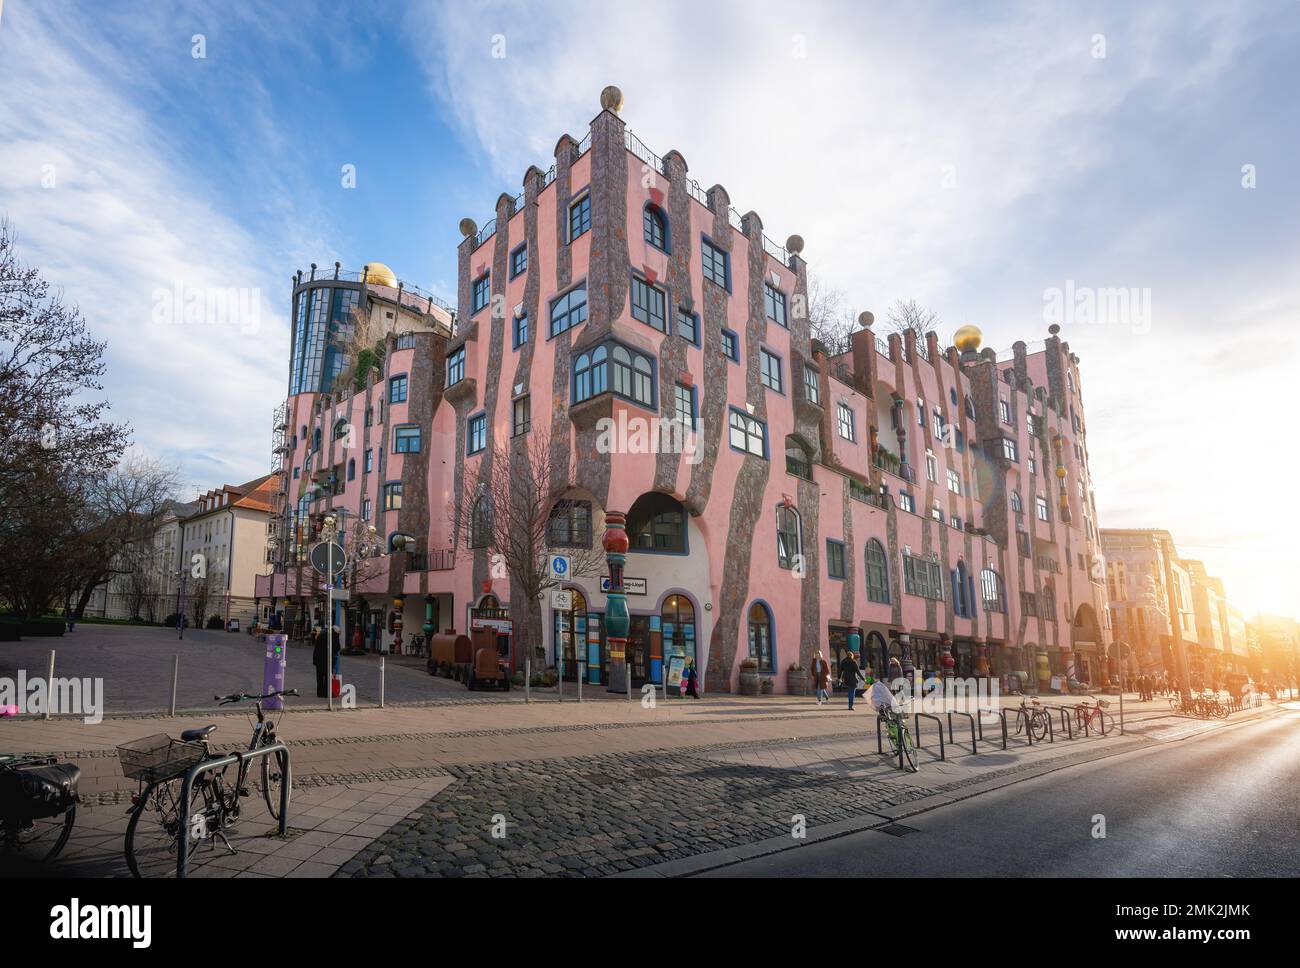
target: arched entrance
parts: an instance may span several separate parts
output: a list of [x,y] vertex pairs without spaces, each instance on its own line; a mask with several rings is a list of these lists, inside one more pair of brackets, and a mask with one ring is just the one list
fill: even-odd
[[1077,608],[1071,630],[1071,645],[1075,655],[1076,675],[1080,682],[1106,684],[1107,674],[1101,662],[1103,641],[1102,632],[1094,609],[1090,603],[1083,603]]
[[577,681],[579,673],[579,662],[588,662],[586,648],[588,629],[588,606],[583,592],[575,587],[569,587],[572,607],[569,611],[553,610],[553,639],[556,662],[565,681]]

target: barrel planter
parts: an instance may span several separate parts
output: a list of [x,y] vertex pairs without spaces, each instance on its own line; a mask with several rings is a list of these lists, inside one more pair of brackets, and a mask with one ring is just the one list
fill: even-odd
[[793,668],[787,671],[787,683],[789,695],[798,696],[807,696],[809,692],[809,673],[806,669],[798,668]]
[[740,694],[748,696],[756,696],[760,694],[761,685],[757,665],[742,665],[740,671]]

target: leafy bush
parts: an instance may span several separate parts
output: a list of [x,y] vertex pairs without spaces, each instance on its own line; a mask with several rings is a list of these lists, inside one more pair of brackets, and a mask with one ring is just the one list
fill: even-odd
[[66,622],[61,618],[40,618],[23,622],[21,626],[21,634],[27,636],[63,636],[66,631]]
[[224,624],[222,616],[215,614],[209,616],[206,623],[205,628],[211,630],[219,630],[224,628]]

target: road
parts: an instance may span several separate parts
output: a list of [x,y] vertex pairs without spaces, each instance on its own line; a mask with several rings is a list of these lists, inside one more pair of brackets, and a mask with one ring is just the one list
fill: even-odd
[[[1300,872],[1300,800],[1294,795],[1300,780],[1300,708],[1282,715],[1218,730],[1201,737],[1151,747],[1021,782],[906,819],[891,833],[874,830],[794,849],[702,874],[721,877],[944,875],[948,876],[1221,877],[1293,877]],[[1093,837],[1096,814],[1105,817],[1105,839]]]

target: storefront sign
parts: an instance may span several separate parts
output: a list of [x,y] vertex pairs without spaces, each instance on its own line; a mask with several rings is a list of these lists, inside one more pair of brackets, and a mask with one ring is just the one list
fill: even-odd
[[573,607],[573,599],[572,592],[568,590],[553,589],[551,592],[551,605],[552,609],[560,611],[571,611]]
[[494,629],[501,634],[512,634],[512,622],[510,619],[496,618],[481,618],[476,616],[471,619],[471,629]]
[[[623,590],[625,594],[643,596],[647,594],[647,581],[643,578],[634,578],[625,576],[623,580]],[[602,576],[600,580],[602,592],[607,593],[610,591],[610,580],[608,576]]]

